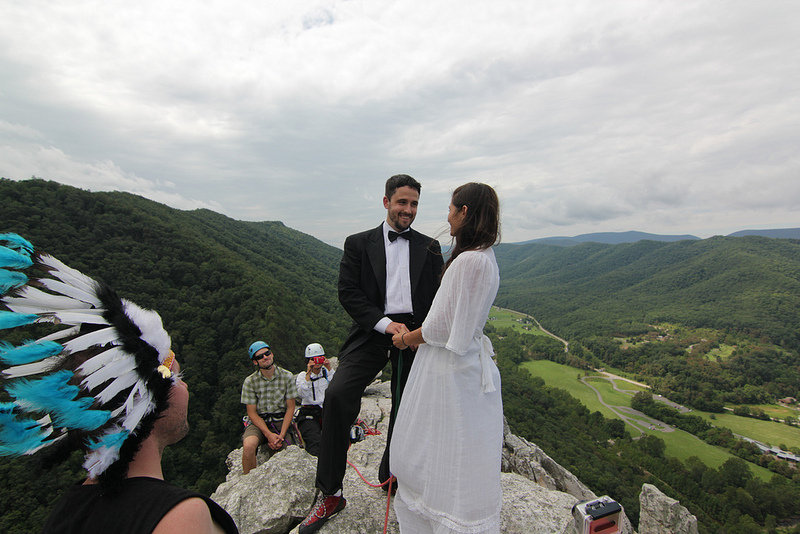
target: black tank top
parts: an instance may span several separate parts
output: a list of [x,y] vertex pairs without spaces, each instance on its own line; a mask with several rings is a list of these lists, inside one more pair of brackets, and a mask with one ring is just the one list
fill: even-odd
[[98,533],[131,534],[150,534],[162,518],[175,506],[184,500],[197,497],[203,499],[208,506],[213,520],[228,534],[238,534],[238,529],[230,516],[222,508],[209,498],[197,493],[174,486],[158,479],[146,477],[133,477],[125,480],[120,491],[111,496],[102,496],[97,485],[77,485],[70,488],[56,504],[43,528],[43,534],[94,534]]

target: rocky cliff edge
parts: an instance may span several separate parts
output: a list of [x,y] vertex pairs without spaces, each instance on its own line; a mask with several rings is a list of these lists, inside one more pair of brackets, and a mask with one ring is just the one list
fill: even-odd
[[[314,482],[316,459],[297,446],[290,446],[265,462],[261,457],[258,466],[245,476],[241,473],[241,449],[232,450],[227,459],[229,471],[226,479],[211,497],[232,515],[242,534],[276,534],[297,533],[297,526],[311,509],[315,495]],[[571,511],[576,502],[596,498],[595,494],[576,477],[553,460],[537,446],[512,434],[506,424],[505,429],[501,481],[503,494],[501,532],[509,534],[549,533],[556,534],[571,534],[576,531]],[[359,475],[356,469],[371,483],[376,483],[378,466],[383,452],[391,402],[389,382],[376,382],[367,389],[362,400],[360,416],[368,426],[381,432],[352,445],[348,453],[349,466],[346,471],[343,490],[348,500],[347,507],[321,529],[322,534],[374,534],[383,532],[388,512],[387,533],[398,534],[399,529],[392,507],[387,507],[387,494],[378,488],[370,487]],[[677,512],[679,504],[651,487],[642,501],[642,517],[646,524],[658,524],[662,534],[697,533],[696,519],[685,511]],[[623,516],[619,530],[621,534],[635,534],[629,520]],[[672,517],[679,518],[670,525]]]

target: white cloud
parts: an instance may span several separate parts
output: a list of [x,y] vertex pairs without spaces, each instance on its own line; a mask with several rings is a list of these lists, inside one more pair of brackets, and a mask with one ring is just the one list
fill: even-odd
[[48,178],[69,185],[97,191],[124,191],[147,197],[180,209],[189,209],[206,208],[220,211],[220,204],[212,201],[201,201],[188,198],[174,190],[175,184],[165,181],[154,181],[126,172],[110,160],[89,162],[79,161],[56,148],[37,145],[0,146],[0,176],[17,178],[22,177]]
[[12,179],[36,175],[91,189],[124,189],[182,208],[204,206],[241,219],[274,219],[338,245],[347,233],[374,225],[384,216],[380,204],[383,180],[398,171],[418,176],[424,185],[418,225],[431,233],[441,227],[450,190],[458,184],[475,178],[496,185],[504,206],[504,238],[512,241],[568,232],[635,229],[663,233],[728,233],[764,220],[783,227],[797,226],[798,123],[800,119],[800,36],[794,27],[800,6],[787,2],[697,2],[495,1],[459,2],[328,0],[248,4],[164,2],[79,1],[61,4],[37,0],[6,5],[0,24],[0,69],[6,74],[0,96],[0,171]]

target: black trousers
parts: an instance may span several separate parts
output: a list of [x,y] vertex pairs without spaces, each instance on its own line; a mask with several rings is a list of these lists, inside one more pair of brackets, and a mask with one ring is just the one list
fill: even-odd
[[334,375],[326,391],[323,412],[322,437],[317,466],[316,485],[326,495],[331,495],[341,489],[346,467],[350,428],[357,418],[360,409],[363,392],[385,366],[388,358],[392,365],[392,412],[390,418],[387,442],[378,475],[381,483],[387,480],[389,475],[389,445],[395,417],[400,401],[398,392],[402,392],[409,374],[415,353],[408,349],[401,351],[392,346],[391,336],[373,332],[367,342],[341,359]]
[[303,405],[300,409],[296,417],[297,425],[304,442],[306,451],[313,456],[318,456],[320,447],[321,437],[322,408],[315,405]]

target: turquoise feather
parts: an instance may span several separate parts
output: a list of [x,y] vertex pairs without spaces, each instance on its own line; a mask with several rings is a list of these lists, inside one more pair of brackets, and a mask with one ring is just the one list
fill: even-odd
[[5,311],[0,310],[0,330],[13,328],[32,324],[38,320],[39,316],[35,314],[23,314]]
[[0,295],[3,295],[13,288],[20,287],[28,282],[28,278],[23,272],[4,270],[6,269],[0,269]]
[[62,352],[63,348],[60,344],[53,341],[29,341],[20,346],[16,346],[4,341],[0,341],[0,361],[13,366],[36,362],[48,357],[54,356]]
[[8,403],[0,403],[0,456],[8,456],[15,457],[32,453],[46,443],[45,441],[49,434],[35,421],[31,419],[22,419],[14,413],[15,405]]
[[104,447],[111,448],[120,448],[129,435],[129,431],[123,430],[122,431],[106,435],[97,440],[89,440],[88,444],[88,448],[93,450]]
[[0,246],[0,267],[21,269],[25,269],[32,266],[33,263],[27,253],[21,253],[4,246]]
[[108,421],[111,415],[111,411],[90,409],[95,399],[91,397],[82,397],[76,398],[80,392],[80,387],[67,383],[73,376],[73,372],[62,370],[35,380],[16,380],[7,387],[7,392],[16,399],[16,404],[29,411],[45,412],[50,414],[56,426],[90,431],[98,428]]
[[34,249],[33,245],[28,240],[17,234],[13,233],[2,233],[0,236],[0,242],[5,242],[8,247],[29,255],[33,253]]

